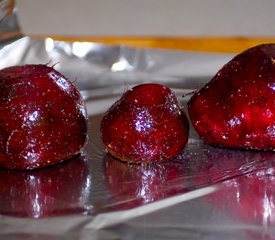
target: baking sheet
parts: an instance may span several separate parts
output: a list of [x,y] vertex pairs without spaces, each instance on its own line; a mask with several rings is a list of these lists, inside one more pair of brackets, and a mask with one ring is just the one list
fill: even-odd
[[89,115],[89,133],[90,139],[83,155],[54,167],[28,172],[17,172],[0,169],[1,182],[0,193],[0,237],[6,239],[173,239],[275,239],[275,158],[272,152],[241,151],[216,148],[204,144],[191,128],[189,143],[180,156],[170,162],[144,166],[128,165],[113,159],[104,150],[100,137],[99,126],[102,115],[107,109],[124,91],[137,84],[148,82],[164,83],[175,91],[180,101],[185,105],[190,95],[182,97],[205,84],[221,66],[231,59],[233,55],[160,50],[162,49],[142,49],[87,43],[67,43],[44,39],[38,40],[25,37],[1,49],[0,54],[0,68],[18,64],[37,63],[53,65],[77,84],[86,102]]

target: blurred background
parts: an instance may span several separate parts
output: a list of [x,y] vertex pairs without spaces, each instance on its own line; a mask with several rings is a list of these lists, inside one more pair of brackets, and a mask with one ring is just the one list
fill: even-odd
[[77,2],[68,0],[49,0],[45,1],[29,0],[1,0],[1,10],[0,35],[2,41],[8,39],[16,37],[21,34],[38,38],[50,37],[61,40],[72,41],[85,41],[112,44],[123,44],[136,47],[147,47],[222,52],[237,52],[254,45],[266,42],[274,42],[275,38],[274,13],[275,1],[271,0],[191,0],[141,0],[137,1],[129,0],[78,0]]

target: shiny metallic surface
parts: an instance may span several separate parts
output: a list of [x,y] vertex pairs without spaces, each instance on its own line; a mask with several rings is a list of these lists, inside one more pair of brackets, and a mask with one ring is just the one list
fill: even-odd
[[[0,67],[30,63],[43,63],[54,66],[79,86],[85,99],[89,117],[89,139],[83,160],[73,159],[64,164],[34,172],[13,172],[0,169],[1,180],[0,186],[0,237],[4,239],[84,239],[98,239],[102,240],[121,239],[210,239],[225,240],[274,239],[275,233],[275,173],[275,160],[273,152],[229,150],[210,146],[199,139],[195,131],[191,129],[189,141],[182,154],[170,162],[152,165],[127,165],[111,158],[104,150],[99,131],[100,122],[104,113],[119,97],[127,89],[142,82],[154,82],[163,83],[175,90],[180,101],[185,105],[191,95],[183,96],[204,85],[214,75],[216,71],[232,57],[231,55],[171,51],[156,49],[138,49],[121,46],[111,46],[89,43],[67,43],[50,40],[37,40],[23,38],[3,48],[0,52]],[[237,124],[239,119],[233,119],[227,124]],[[35,111],[27,121],[31,122],[36,116]],[[273,135],[274,129],[269,130]]]

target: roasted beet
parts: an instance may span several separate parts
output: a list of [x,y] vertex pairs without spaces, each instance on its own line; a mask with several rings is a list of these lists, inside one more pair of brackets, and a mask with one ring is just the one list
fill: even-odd
[[230,61],[214,76],[212,80],[201,89],[193,95],[188,104],[188,110],[193,126],[203,140],[207,143],[222,147],[248,149],[271,150],[275,150],[275,50],[275,44],[265,44],[246,50],[235,57]]
[[0,89],[1,93],[0,100],[0,165],[7,168],[21,170],[39,168],[59,163],[81,152],[86,141],[87,137],[87,116],[84,103],[78,90],[68,79],[51,67],[44,65],[25,65],[23,66],[16,66],[7,68],[0,71]]
[[176,157],[182,151],[188,140],[188,132],[189,128],[187,118],[174,93],[168,87],[158,84],[141,84],[125,92],[121,98],[113,105],[109,109],[104,116],[101,122],[101,133],[103,142],[108,152],[120,160],[135,163],[141,163],[158,162],[170,160]]

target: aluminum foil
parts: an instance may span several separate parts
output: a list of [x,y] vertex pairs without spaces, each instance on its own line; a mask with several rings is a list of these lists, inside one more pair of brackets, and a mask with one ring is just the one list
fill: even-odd
[[183,51],[171,51],[159,49],[130,48],[125,46],[116,46],[88,43],[55,41],[51,39],[32,39],[24,37],[0,49],[0,68],[14,65],[31,63],[52,65],[77,84],[86,102],[89,115],[89,141],[84,154],[63,164],[44,169],[28,172],[17,172],[0,169],[1,182],[0,193],[0,237],[6,239],[123,239],[275,239],[275,162],[274,153],[222,149],[209,146],[200,140],[195,131],[191,129],[189,142],[180,156],[170,162],[144,166],[124,164],[114,159],[105,152],[99,133],[99,125],[103,114],[124,91],[135,85],[146,82],[156,82],[165,84],[173,89],[184,106],[189,98],[188,94],[204,85],[233,55],[223,54],[199,53]]

